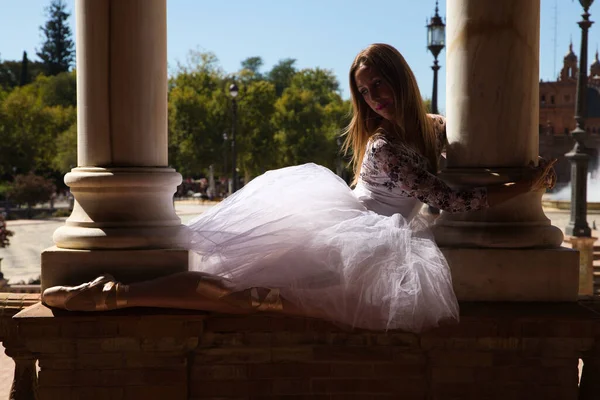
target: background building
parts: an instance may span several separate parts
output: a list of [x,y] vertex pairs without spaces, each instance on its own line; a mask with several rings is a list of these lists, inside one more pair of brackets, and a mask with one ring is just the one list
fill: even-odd
[[[570,136],[570,132],[576,127],[574,119],[578,68],[578,60],[571,43],[568,53],[564,57],[563,66],[558,77],[557,81],[548,82],[540,81],[539,89],[540,101],[539,123],[540,135],[540,156],[547,158],[558,158],[556,169],[558,177],[558,188],[570,182],[570,164],[563,155],[573,148],[573,140]],[[597,50],[595,58],[591,65],[588,79],[586,129],[588,133],[586,144],[590,149],[591,158],[589,170],[597,173],[600,144],[600,62]]]

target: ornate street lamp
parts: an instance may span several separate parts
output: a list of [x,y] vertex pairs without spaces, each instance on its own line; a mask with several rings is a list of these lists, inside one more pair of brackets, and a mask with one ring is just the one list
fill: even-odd
[[587,177],[589,158],[584,141],[586,135],[585,124],[585,120],[587,113],[586,101],[587,97],[587,62],[588,40],[588,31],[593,22],[589,20],[590,15],[588,11],[594,0],[578,0],[584,9],[583,20],[578,23],[582,31],[580,55],[580,63],[578,73],[575,116],[576,126],[571,134],[575,141],[574,147],[569,153],[565,154],[566,158],[571,162],[571,198],[570,221],[566,227],[566,233],[571,236],[582,237],[591,237],[591,230],[586,220],[587,208]]
[[236,144],[235,139],[237,119],[237,103],[236,98],[239,92],[237,85],[234,83],[232,83],[229,88],[229,92],[232,98],[232,122],[231,137],[232,159],[232,185],[231,194],[235,193],[237,189],[237,173],[236,158],[237,160],[236,151]]
[[438,13],[438,0],[436,0],[435,14],[431,19],[427,27],[427,47],[434,57],[434,63],[431,69],[434,71],[433,84],[433,90],[431,102],[432,113],[436,114],[438,113],[437,100],[437,93],[438,71],[440,67],[437,59],[439,54],[445,45],[445,25]]
[[[437,58],[445,45],[445,25],[439,15],[438,0],[436,0],[435,15],[431,18],[429,23],[427,26],[427,47],[434,57],[434,63],[432,67],[433,73],[433,88],[431,102],[431,112],[434,114],[438,114],[437,96],[438,74],[439,67]],[[429,205],[428,209],[431,214],[439,214],[440,210],[435,207]]]

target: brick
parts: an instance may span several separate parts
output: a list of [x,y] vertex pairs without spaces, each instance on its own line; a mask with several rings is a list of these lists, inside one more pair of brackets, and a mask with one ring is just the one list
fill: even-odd
[[178,385],[169,385],[171,386],[160,385],[132,386],[124,388],[124,399],[130,400],[183,400],[187,400],[187,386],[183,384]]
[[500,352],[493,352],[493,365],[498,367],[507,366],[532,366],[541,367],[543,358],[537,357],[533,357],[523,353],[520,351],[504,351]]
[[473,349],[482,350],[516,350],[521,348],[521,342],[520,338],[512,337],[484,337],[480,338],[477,338]]
[[260,378],[249,373],[249,367],[246,365],[194,365],[191,370],[191,380],[246,380],[249,378]]
[[524,337],[522,340],[522,347],[524,351],[543,352],[555,352],[556,355],[561,354],[579,353],[590,349],[594,344],[594,338],[532,338]]
[[47,354],[76,354],[76,341],[67,339],[31,339],[26,342],[27,347],[30,351],[34,353]]
[[63,323],[60,325],[62,337],[78,339],[79,338],[95,338],[114,337],[119,335],[119,327],[118,322],[101,319],[93,321],[77,322]]
[[194,362],[197,364],[216,364],[220,363],[224,364],[245,363],[263,363],[271,361],[271,350],[268,348],[233,347],[232,347],[225,348],[200,348],[196,350]]
[[45,370],[49,369],[60,370],[71,370],[76,368],[77,360],[74,358],[65,358],[61,357],[51,358],[43,357],[38,360],[40,368]]
[[300,346],[296,347],[273,347],[271,351],[272,362],[310,362],[314,361],[314,351],[313,347],[305,346]]
[[461,349],[475,349],[477,342],[480,339],[474,338],[463,338],[465,337],[456,338],[452,337],[448,338],[437,336],[433,336],[429,337],[423,337],[420,341],[420,345],[421,349],[425,350],[440,349],[453,349],[457,350]]
[[[325,333],[327,334],[320,334],[326,337],[326,344],[337,346],[366,346],[372,344],[373,335],[365,333],[361,334],[339,333]],[[383,335],[374,335],[378,337]]]
[[56,339],[60,337],[61,331],[61,325],[53,321],[45,323],[37,321],[36,323],[28,324],[26,328],[18,329],[18,333],[21,338],[29,340],[30,339],[36,339],[40,338],[45,339],[50,339],[48,338]]
[[183,354],[175,355],[162,355],[165,353],[132,353],[124,356],[124,366],[128,368],[171,368],[186,367],[187,363],[187,356]]
[[544,368],[543,382],[549,385],[558,385],[564,387],[571,387],[579,385],[579,371],[577,365],[573,365],[572,367],[560,367]]
[[[375,378],[380,377],[375,372],[375,365],[371,363],[365,362],[363,363],[337,363],[331,364],[330,369],[330,376],[338,378]],[[377,364],[380,366],[389,367],[391,364]]]
[[[478,399],[475,394],[476,386],[470,383],[445,383],[441,384],[430,384],[430,399],[435,400],[457,400]],[[499,397],[497,399],[503,399],[505,398]]]
[[311,386],[310,379],[278,379],[272,381],[272,385],[271,390],[274,395],[287,395],[310,394],[311,392]]
[[393,348],[392,353],[393,363],[401,365],[410,365],[421,366],[427,364],[427,358],[425,353],[421,352],[417,352],[400,348]]
[[185,384],[187,377],[186,369],[182,368],[180,369],[126,369],[94,370],[93,369],[68,371],[50,370],[39,372],[39,382],[40,386],[64,386],[83,387],[96,386],[107,387],[112,386],[119,387],[152,384],[158,382],[168,382],[172,384]]
[[493,366],[495,367],[476,368],[474,371],[475,380],[479,383],[487,384],[494,383],[502,383],[506,384],[519,381],[519,377],[514,367],[510,366]]
[[393,357],[392,353],[388,347],[355,347],[333,346],[314,347],[314,359],[320,361],[342,361],[355,362],[359,361],[368,362],[388,362],[392,361]]
[[190,380],[189,384],[190,388],[189,396],[192,398],[202,398],[211,397],[220,398],[241,397],[246,398],[255,395],[268,395],[272,393],[272,382],[268,380],[253,380],[241,381],[237,380],[225,381],[214,381]]
[[493,354],[489,352],[457,351],[458,350],[431,350],[429,354],[430,361],[432,366],[468,367],[484,367],[493,365]]
[[271,344],[271,338],[272,334],[268,332],[249,332],[227,333],[222,333],[206,332],[199,339],[199,346],[203,347],[210,346],[252,346],[256,345],[261,346],[267,346]]
[[425,364],[410,365],[410,364],[395,364],[373,364],[373,370],[374,376],[383,378],[394,377],[398,379],[403,379],[422,378],[426,376],[427,370]]
[[77,339],[76,342],[77,351],[81,354],[88,354],[110,352],[135,352],[140,351],[140,340],[136,338],[124,337],[115,337],[111,338],[107,338],[99,339],[95,338],[85,339]]
[[402,393],[401,395],[397,394],[355,394],[357,395],[349,394],[333,394],[326,398],[329,400],[400,400],[427,400],[426,394],[412,394]]
[[274,346],[283,346],[306,345],[325,345],[330,344],[333,339],[330,334],[321,332],[277,332],[272,335],[271,344]]
[[372,342],[374,345],[387,346],[401,347],[412,348],[418,348],[420,344],[420,340],[418,336],[414,334],[404,333],[389,333],[385,334],[377,334],[372,336]]
[[[258,395],[236,399],[233,400],[297,400],[332,400],[332,397],[329,395],[301,394],[293,394],[291,395]],[[202,400],[224,400],[226,399],[219,397],[221,398],[216,398],[206,399],[202,398]],[[226,400],[232,399],[228,397]],[[339,400],[345,400],[344,398]]]
[[472,383],[476,381],[476,368],[467,368],[445,367],[433,367],[431,370],[431,380],[434,384],[441,383]]
[[187,335],[186,323],[183,319],[164,321],[148,318],[139,318],[141,319],[120,322],[118,325],[118,331],[121,336],[150,338],[173,337],[186,337]]
[[39,399],[48,400],[64,400],[71,399],[71,388],[67,387],[48,387],[42,386],[38,388],[38,393]]
[[82,357],[78,357],[76,361],[75,367],[78,369],[118,369],[124,367],[124,355],[119,353],[106,353],[102,354],[98,354],[88,355]]
[[[222,333],[227,332],[237,332],[248,331],[265,332],[278,331],[274,329],[272,324],[273,318],[265,315],[254,315],[250,316],[211,316],[205,320],[204,332],[218,332]],[[306,327],[306,322],[304,324]]]
[[382,379],[313,379],[312,384],[312,392],[316,394],[373,394],[387,394],[396,393],[402,384],[394,380]]
[[178,352],[188,351],[197,347],[198,343],[198,338],[162,337],[158,337],[156,338],[144,338],[140,339],[140,350],[147,352],[169,352],[180,351]]
[[427,332],[421,335],[421,338],[425,337],[438,336],[449,338],[451,337],[458,338],[462,337],[471,338],[490,336],[497,336],[499,332],[499,320],[491,318],[487,319],[481,318],[474,318],[462,317],[460,323],[445,325]]
[[70,399],[77,400],[104,400],[108,399],[115,400],[128,399],[124,394],[123,388],[92,387],[80,388],[74,387],[72,390]]
[[335,364],[331,365],[326,363],[279,363],[275,364],[260,364],[250,365],[248,371],[250,379],[267,379],[290,378],[328,377],[335,373],[332,371],[338,366]]
[[551,319],[547,319],[542,322],[526,320],[527,321],[521,321],[521,335],[524,337],[539,337],[572,338],[588,338],[593,336],[594,332],[594,322],[591,320],[577,320],[573,319],[567,320]]

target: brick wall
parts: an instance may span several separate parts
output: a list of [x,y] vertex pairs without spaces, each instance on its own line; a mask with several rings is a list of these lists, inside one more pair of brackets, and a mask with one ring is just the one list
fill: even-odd
[[[589,359],[590,367],[596,361],[595,342],[600,331],[594,302],[574,304],[463,304],[461,324],[440,328],[423,335],[394,332],[350,331],[323,321],[258,315],[246,317],[207,315],[199,313],[144,310],[129,310],[100,314],[52,313],[40,304],[18,315],[20,332],[30,350],[36,354],[40,361],[39,386],[40,399],[276,399],[523,399],[578,399],[578,358]],[[597,368],[584,369],[590,384],[600,381]],[[597,392],[582,400],[600,398]]]

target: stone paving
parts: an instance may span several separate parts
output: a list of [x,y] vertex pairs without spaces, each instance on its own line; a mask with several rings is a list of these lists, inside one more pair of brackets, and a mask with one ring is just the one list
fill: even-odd
[[[8,221],[8,228],[14,231],[16,235],[11,238],[11,245],[5,249],[0,249],[0,258],[3,258],[2,265],[2,271],[7,279],[12,283],[38,277],[40,273],[40,254],[42,250],[53,245],[51,233],[64,223],[65,218],[58,218],[49,220],[28,220]],[[8,397],[14,371],[14,362],[2,352],[0,352],[0,399]],[[213,204],[207,202],[193,201],[175,202],[176,211],[184,223],[211,207]],[[569,211],[547,210],[546,214],[553,224],[563,230],[569,220]],[[600,214],[589,214],[588,221],[591,225],[594,220],[600,226]]]

